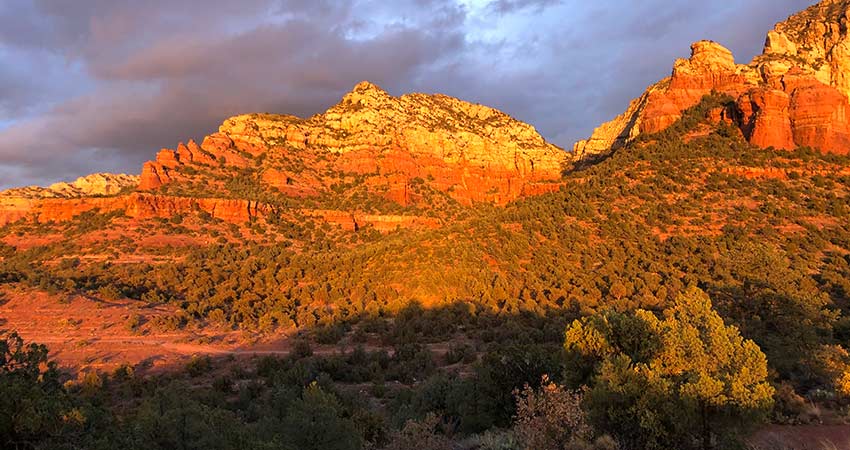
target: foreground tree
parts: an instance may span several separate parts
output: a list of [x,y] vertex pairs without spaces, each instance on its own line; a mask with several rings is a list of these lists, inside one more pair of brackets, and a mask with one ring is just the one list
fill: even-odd
[[305,388],[300,398],[291,404],[286,418],[284,422],[284,439],[293,449],[306,450],[359,450],[362,446],[362,439],[353,421],[345,417],[343,408],[336,396],[321,389],[318,384],[314,383]]
[[59,433],[63,423],[61,419],[66,399],[55,363],[48,361],[48,350],[44,345],[25,344],[22,338],[15,333],[0,337],[0,448],[33,448],[39,442]]
[[411,449],[424,450],[452,450],[453,446],[451,440],[437,431],[440,426],[440,418],[436,415],[432,413],[426,416],[422,421],[407,421],[402,429],[390,436],[390,441],[384,448],[384,450],[407,450]]
[[735,439],[735,433],[771,408],[774,390],[767,381],[767,358],[753,341],[743,339],[735,327],[725,325],[721,317],[714,311],[707,295],[698,289],[690,288],[674,300],[661,319],[646,311],[639,310],[632,314],[608,312],[573,323],[566,333],[565,347],[578,362],[587,364],[591,385],[589,400],[592,416],[600,428],[611,432],[630,447],[651,449],[674,448],[711,448],[723,441]]
[[514,420],[513,431],[519,440],[524,450],[559,450],[568,449],[613,450],[618,449],[618,444],[610,437],[605,435],[594,438],[594,431],[588,422],[586,414],[582,407],[583,393],[578,391],[572,392],[553,382],[544,376],[540,388],[536,390],[526,385],[522,391],[516,391],[517,412]]

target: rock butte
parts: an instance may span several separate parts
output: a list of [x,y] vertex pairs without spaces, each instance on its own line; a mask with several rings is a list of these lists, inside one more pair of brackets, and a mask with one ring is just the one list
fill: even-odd
[[738,100],[722,113],[739,127],[745,137],[755,146],[785,149],[807,146],[826,152],[845,154],[850,153],[850,53],[848,22],[850,18],[850,0],[826,0],[790,17],[768,33],[763,53],[748,64],[736,64],[730,51],[714,41],[701,41],[693,44],[691,58],[676,61],[671,76],[653,85],[640,97],[631,103],[625,113],[596,129],[591,138],[575,143],[574,154],[579,158],[590,158],[622,147],[639,135],[664,130],[680,118],[684,110],[696,105],[702,97],[714,91],[730,95]]
[[[422,184],[463,204],[486,202],[501,205],[524,195],[537,195],[559,189],[562,170],[571,155],[545,141],[533,127],[496,110],[441,95],[410,94],[395,98],[369,82],[362,82],[327,112],[305,119],[285,115],[251,114],[225,119],[218,132],[206,137],[200,145],[193,141],[157,152],[156,160],[145,163],[140,177],[100,174],[78,180],[76,189],[30,188],[11,190],[0,196],[0,224],[27,218],[42,222],[67,220],[87,210],[124,211],[130,217],[167,217],[200,209],[226,221],[239,222],[266,214],[272,207],[254,201],[166,194],[163,189],[172,185],[214,185],[208,173],[228,174],[240,169],[258,177],[263,188],[296,198],[335,194],[334,186],[356,179],[374,193],[405,206],[421,201],[413,185]],[[432,218],[392,215],[372,215],[351,211],[317,210],[303,213],[352,230],[368,224],[381,231],[410,227],[437,227],[441,221]],[[120,189],[90,189],[99,180],[121,180]],[[93,195],[113,195],[130,185],[139,187],[133,194],[98,199]]]
[[[150,190],[185,179],[186,167],[224,165],[245,168],[254,163],[245,154],[266,158],[259,169],[264,184],[295,196],[312,196],[327,191],[333,176],[328,177],[328,170],[338,173],[364,176],[368,184],[388,198],[402,204],[414,203],[411,193],[411,183],[418,179],[427,180],[428,185],[464,204],[483,202],[502,204],[527,194],[554,190],[569,154],[545,141],[534,128],[492,108],[468,103],[442,95],[410,94],[395,98],[371,83],[364,82],[357,85],[341,102],[324,113],[307,119],[281,115],[263,114],[242,115],[225,120],[218,132],[205,138],[201,146],[191,141],[175,150],[162,149],[155,160],[145,164],[142,171],[140,190]],[[280,158],[298,161],[298,170],[287,169]]]

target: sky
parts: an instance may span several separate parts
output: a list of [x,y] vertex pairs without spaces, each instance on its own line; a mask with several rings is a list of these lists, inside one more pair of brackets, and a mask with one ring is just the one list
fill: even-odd
[[492,106],[532,125],[549,141],[567,149],[602,123],[621,113],[647,86],[669,74],[675,58],[688,57],[690,42],[710,38],[732,49],[738,62],[747,62],[761,51],[766,33],[777,22],[815,2],[803,0],[357,0],[0,0],[0,188],[71,180],[90,173],[106,171],[134,173],[161,148],[192,138],[200,141],[228,117],[241,113],[268,112],[310,116],[331,107],[359,81],[369,80],[397,96],[409,92],[441,93]]

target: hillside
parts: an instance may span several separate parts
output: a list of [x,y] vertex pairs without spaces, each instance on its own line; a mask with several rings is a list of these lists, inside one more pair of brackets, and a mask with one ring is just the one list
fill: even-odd
[[804,286],[834,308],[843,308],[848,246],[847,178],[850,174],[850,159],[801,149],[794,152],[756,149],[735,135],[733,126],[710,123],[710,112],[730,99],[711,98],[664,133],[640,139],[598,165],[565,175],[561,191],[510,203],[504,208],[470,208],[454,221],[434,230],[402,229],[383,235],[364,229],[345,229],[310,223],[256,221],[230,225],[199,210],[167,219],[140,219],[117,214],[85,214],[69,222],[48,224],[14,223],[2,228],[7,247],[4,278],[62,290],[99,292],[103,288],[119,295],[181,304],[190,321],[211,315],[248,329],[338,322],[400,309],[414,299],[433,306],[472,301],[498,313],[589,312],[606,305],[658,307],[691,281],[733,291],[755,274],[740,263],[765,264],[765,260],[752,260],[753,251],[787,268],[789,296]]
[[671,77],[653,86],[623,114],[569,154],[546,142],[533,128],[496,110],[440,95],[411,94],[395,97],[365,81],[324,113],[308,118],[269,114],[242,115],[225,120],[216,134],[160,151],[138,176],[96,175],[65,185],[11,190],[0,195],[0,328],[49,345],[51,357],[74,376],[49,372],[47,349],[34,348],[29,372],[45,391],[41,411],[60,410],[56,423],[33,421],[45,448],[191,448],[456,450],[741,448],[749,435],[761,447],[823,437],[846,439],[850,394],[850,130],[845,128],[849,93],[843,56],[850,2],[826,0],[777,25],[769,34],[764,55],[742,66],[717,42],[696,42],[691,59],[678,61]]
[[[729,124],[712,124],[710,111],[733,100],[719,96],[706,100],[663,133],[642,137],[595,166],[565,175],[561,191],[513,202],[502,208],[472,207],[450,224],[431,230],[401,229],[383,235],[367,229],[347,230],[306,222],[226,224],[199,211],[165,220],[91,214],[63,223],[40,225],[22,222],[2,227],[4,247],[0,275],[9,304],[7,325],[53,344],[68,361],[88,361],[89,367],[114,366],[151,353],[151,341],[140,354],[129,343],[153,338],[161,354],[173,354],[186,339],[213,353],[236,348],[286,352],[290,344],[277,338],[293,333],[345,347],[364,341],[379,348],[402,337],[443,349],[470,341],[479,352],[498,352],[508,343],[557,348],[569,320],[603,310],[660,309],[691,283],[709,292],[722,315],[763,348],[778,382],[787,383],[801,394],[836,388],[850,362],[841,343],[850,338],[850,324],[845,317],[850,307],[850,207],[850,158],[801,149],[795,151],[761,150],[745,142]],[[110,322],[125,344],[108,334],[60,344],[69,322],[30,330],[17,300],[33,290],[73,297],[73,304],[128,299],[141,324],[127,336],[122,319],[109,307]],[[98,319],[80,306],[65,311],[72,323],[98,327]],[[404,312],[417,302],[427,308],[428,314]],[[163,305],[167,310],[145,312],[144,305]],[[234,329],[254,337],[241,343]],[[183,338],[155,338],[175,332]]]

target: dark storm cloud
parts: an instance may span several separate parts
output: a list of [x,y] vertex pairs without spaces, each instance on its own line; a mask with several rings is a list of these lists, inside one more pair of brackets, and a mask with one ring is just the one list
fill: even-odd
[[[429,27],[415,28],[402,23],[384,24],[368,36],[351,38],[349,4],[295,0],[280,2],[252,2],[255,17],[240,8],[238,12],[220,8],[218,14],[194,13],[188,0],[183,5],[168,1],[169,9],[153,7],[129,20],[131,3],[89,1],[79,5],[84,12],[88,7],[105,8],[95,19],[85,13],[55,10],[59,2],[42,4],[40,9],[78,41],[78,46],[49,48],[71,60],[82,60],[89,74],[98,81],[92,92],[66,101],[34,117],[19,121],[1,133],[0,160],[10,174],[0,181],[4,185],[45,178],[69,178],[104,167],[122,167],[115,161],[124,161],[123,169],[133,171],[158,148],[211,132],[226,116],[253,111],[279,111],[306,116],[334,103],[357,82],[367,78],[392,89],[401,88],[406,80],[415,79],[420,67],[462,50],[463,36],[457,29],[456,11],[435,3]],[[62,41],[61,30],[56,37],[43,37],[44,42]],[[14,43],[19,46],[34,46],[36,39]],[[280,15],[257,25],[266,13]],[[245,6],[245,2],[220,2],[224,4]],[[90,19],[88,29],[77,24]]]
[[8,117],[18,114],[32,98],[30,91],[32,89],[24,79],[18,75],[10,72],[7,67],[0,67],[0,118]]
[[562,3],[565,0],[493,0],[488,5],[488,9],[499,14],[508,14],[527,9],[532,9],[538,11],[542,10],[548,7]]
[[17,122],[0,131],[0,188],[31,182],[51,182],[102,170],[133,172],[159,148],[212,132],[225,117],[246,112],[267,111],[309,116],[331,105],[358,81],[369,79],[395,94],[412,91],[439,92],[494,106],[536,126],[548,138],[568,149],[574,140],[586,136],[596,125],[615,116],[649,84],[668,74],[675,58],[687,56],[689,43],[700,38],[712,38],[732,48],[741,59],[756,54],[771,24],[810,3],[798,0],[754,0],[739,4],[667,0],[584,2],[572,0],[501,0],[474,2],[455,0],[209,0],[202,2],[191,0],[3,0],[0,9],[0,123],[14,113]]

